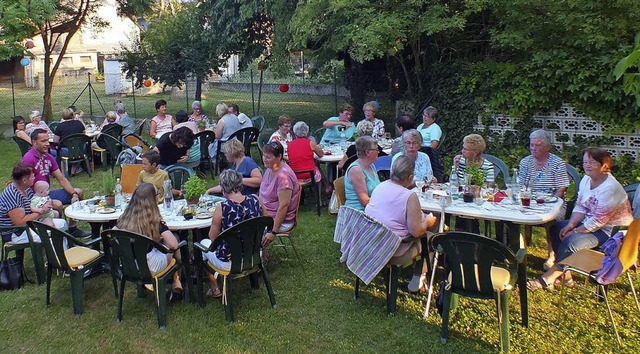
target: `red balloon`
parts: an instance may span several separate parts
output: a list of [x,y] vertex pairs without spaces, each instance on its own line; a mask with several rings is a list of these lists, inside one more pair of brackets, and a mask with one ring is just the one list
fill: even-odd
[[145,87],[150,87],[152,84],[151,80],[147,79],[146,78],[143,83]]
[[289,88],[289,85],[287,84],[281,84],[279,87],[279,91],[283,93],[284,93],[288,92]]
[[34,47],[34,42],[32,40],[28,40],[25,44],[26,48],[30,49]]

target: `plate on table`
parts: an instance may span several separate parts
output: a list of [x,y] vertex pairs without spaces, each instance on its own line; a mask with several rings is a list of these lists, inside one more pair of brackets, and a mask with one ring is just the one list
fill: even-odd
[[545,203],[554,203],[559,199],[555,196],[549,196],[544,199]]
[[208,219],[212,217],[212,215],[207,213],[198,213],[197,215],[196,213],[196,218],[199,219]]
[[99,213],[104,214],[108,214],[115,213],[116,210],[113,208],[104,208],[100,210],[99,209]]

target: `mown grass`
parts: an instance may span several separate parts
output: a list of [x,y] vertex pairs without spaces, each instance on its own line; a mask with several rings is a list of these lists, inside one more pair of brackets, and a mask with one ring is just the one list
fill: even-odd
[[[3,352],[165,352],[316,352],[484,353],[498,351],[498,333],[494,302],[462,299],[452,319],[448,343],[440,344],[440,317],[434,312],[425,320],[421,320],[425,296],[399,292],[397,315],[386,316],[383,280],[379,276],[372,285],[363,288],[360,300],[353,300],[353,276],[339,260],[339,246],[332,241],[336,217],[325,214],[317,216],[313,205],[307,203],[300,212],[300,226],[295,235],[305,271],[284,253],[276,253],[277,263],[268,266],[278,305],[276,309],[270,308],[265,288],[252,292],[247,281],[235,281],[234,286],[236,321],[233,325],[226,322],[221,301],[208,299],[206,308],[184,302],[169,305],[167,330],[158,330],[152,297],[138,298],[132,286],[127,287],[124,305],[124,321],[118,325],[115,320],[117,302],[108,274],[85,281],[83,316],[75,317],[72,313],[69,279],[57,277],[52,281],[52,304],[45,306],[45,287],[29,284],[19,290],[0,292],[1,336],[0,347]],[[618,349],[610,331],[610,323],[604,305],[586,293],[576,290],[566,292],[564,305],[558,306],[559,290],[529,293],[530,328],[522,328],[518,294],[513,291],[510,302],[511,346],[515,353],[635,352],[640,343],[640,317],[631,297],[628,283],[626,278],[611,288],[610,299],[623,343]],[[12,140],[0,139],[0,149],[5,157],[0,160],[0,177],[9,180],[11,166],[19,160],[19,150]],[[529,250],[529,278],[540,274],[544,253],[544,241],[539,229],[535,229],[534,244]],[[86,190],[90,194],[99,187],[103,170],[98,168],[91,179],[85,174],[71,178],[71,183]],[[405,286],[409,274],[405,274],[401,286]],[[26,271],[34,279],[33,268]]]

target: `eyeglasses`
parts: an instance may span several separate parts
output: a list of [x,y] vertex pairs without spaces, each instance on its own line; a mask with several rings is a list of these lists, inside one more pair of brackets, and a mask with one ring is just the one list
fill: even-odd
[[363,111],[365,112],[375,112],[375,110],[369,109],[365,110]]
[[373,149],[367,149],[364,151],[373,151],[378,152],[380,151],[376,148],[371,148]]
[[415,141],[404,141],[404,143],[403,141],[404,145],[418,145],[421,144]]

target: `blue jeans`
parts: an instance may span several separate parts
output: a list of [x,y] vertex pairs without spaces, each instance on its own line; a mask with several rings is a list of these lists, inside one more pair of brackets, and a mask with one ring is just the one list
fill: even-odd
[[604,231],[600,230],[590,233],[583,233],[571,234],[567,236],[562,240],[559,238],[560,230],[566,226],[569,222],[569,220],[564,220],[555,223],[552,225],[550,239],[556,258],[556,262],[561,261],[570,255],[582,249],[592,249],[602,245],[609,237]]

